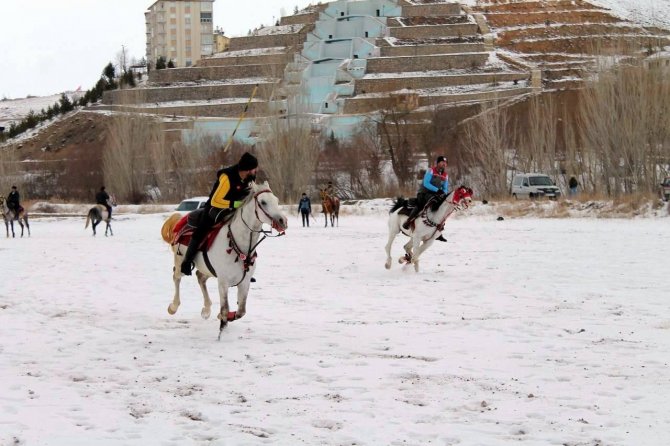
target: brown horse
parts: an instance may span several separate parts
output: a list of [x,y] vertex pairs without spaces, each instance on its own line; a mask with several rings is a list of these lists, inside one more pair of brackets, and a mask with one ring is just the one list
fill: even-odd
[[14,220],[17,220],[21,228],[21,238],[24,234],[24,224],[28,232],[28,236],[30,236],[30,230],[28,218],[28,212],[21,206],[17,215],[16,211],[8,208],[5,197],[0,195],[0,210],[6,226],[7,237],[9,237],[9,230],[11,225],[12,237],[15,237],[14,228]]
[[329,218],[330,216],[331,227],[335,227],[335,220],[337,220],[337,225],[339,228],[339,214],[340,202],[339,198],[334,196],[330,196],[324,189],[320,189],[320,197],[322,201],[322,207],[325,219],[325,227],[327,227]]

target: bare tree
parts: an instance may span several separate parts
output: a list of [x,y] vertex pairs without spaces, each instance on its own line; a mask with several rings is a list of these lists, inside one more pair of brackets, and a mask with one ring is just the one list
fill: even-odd
[[[315,170],[319,154],[319,143],[318,138],[312,131],[311,121],[309,115],[300,113],[289,113],[283,116],[273,116],[265,120],[262,131],[260,149],[258,154],[262,169],[267,175],[271,185],[281,200],[295,202],[310,182]],[[301,109],[302,105],[296,103],[298,95],[288,99],[294,102],[289,109],[296,110]]]
[[515,138],[515,131],[505,107],[501,107],[497,101],[490,104],[483,104],[481,113],[475,117],[467,120],[463,127],[463,133],[461,137],[461,143],[466,152],[464,156],[468,165],[473,183],[480,185],[482,196],[500,196],[507,195],[509,188],[507,181],[507,173],[511,151]]
[[391,166],[401,188],[409,186],[414,180],[416,172],[414,156],[415,150],[412,144],[413,139],[410,134],[410,111],[404,107],[400,106],[395,106],[380,111],[377,117],[374,119],[377,123],[378,131],[382,138],[383,146],[391,162]]
[[113,191],[119,199],[133,203],[139,203],[144,199],[146,187],[148,183],[147,173],[150,166],[149,148],[155,144],[159,144],[161,133],[160,129],[156,122],[148,118],[130,114],[120,114],[113,117],[109,122],[107,130],[108,134],[106,147],[103,152],[103,173],[108,190]]
[[623,193],[655,191],[670,157],[670,81],[661,67],[647,67],[643,64],[624,64],[612,67],[602,67],[595,78],[582,92],[579,111],[581,137],[587,149],[596,153],[592,156],[599,179],[594,185],[594,190],[599,187],[610,195],[617,196]]

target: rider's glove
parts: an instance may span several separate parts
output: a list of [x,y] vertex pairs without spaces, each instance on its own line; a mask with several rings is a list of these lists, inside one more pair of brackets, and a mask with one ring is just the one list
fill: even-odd
[[241,201],[234,201],[233,204],[233,208],[237,209],[238,208],[241,206],[242,206],[243,202]]

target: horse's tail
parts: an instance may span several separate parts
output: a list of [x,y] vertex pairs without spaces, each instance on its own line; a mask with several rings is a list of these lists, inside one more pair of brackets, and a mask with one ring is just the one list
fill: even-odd
[[408,204],[408,200],[402,197],[398,197],[395,201],[389,213],[392,213],[403,207],[404,207]]
[[161,229],[161,234],[164,241],[171,244],[173,240],[174,236],[173,230],[175,226],[182,216],[178,213],[174,213],[165,221]]
[[86,222],[85,225],[85,229],[87,229],[90,223],[91,219],[91,213],[93,212],[92,208],[87,214]]

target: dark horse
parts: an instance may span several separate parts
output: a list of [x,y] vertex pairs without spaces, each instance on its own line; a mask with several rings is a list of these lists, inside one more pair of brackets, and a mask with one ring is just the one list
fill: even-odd
[[325,219],[325,228],[328,224],[328,217],[330,217],[331,227],[335,227],[335,220],[337,220],[337,225],[339,228],[339,214],[340,202],[339,198],[329,195],[325,190],[321,189],[320,191],[320,195],[322,202],[322,207]]
[[30,230],[27,211],[22,207],[19,208],[18,213],[14,210],[8,208],[7,205],[5,196],[0,196],[0,210],[6,226],[7,237],[9,237],[9,229],[11,225],[12,237],[15,237],[14,228],[14,220],[17,220],[21,228],[21,238],[24,234],[24,224],[27,229],[29,237],[30,235]]
[[[99,223],[103,221],[106,223],[105,236],[109,234],[113,236],[109,215],[107,209],[102,204],[97,204],[89,210],[86,220],[85,229],[88,228],[90,222],[92,224],[93,234],[95,237],[96,233],[96,227]],[[114,195],[110,195],[110,198],[107,203],[111,206],[116,206],[117,204]]]

